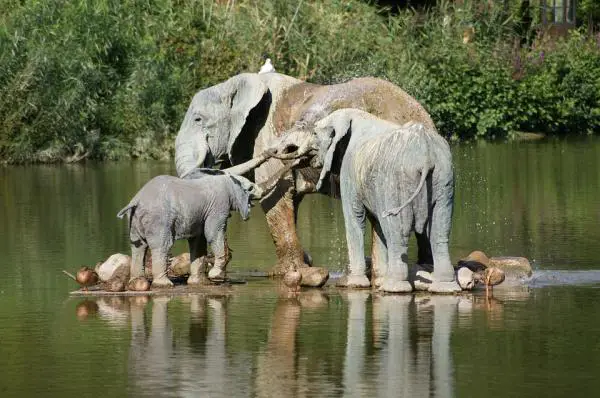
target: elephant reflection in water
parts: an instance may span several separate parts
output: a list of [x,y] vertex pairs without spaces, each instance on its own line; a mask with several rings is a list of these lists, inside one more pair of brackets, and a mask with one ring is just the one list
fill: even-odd
[[[278,300],[273,314],[266,346],[260,350],[258,354],[256,374],[253,395],[259,397],[286,397],[309,396],[315,395],[310,391],[307,370],[302,364],[301,356],[298,351],[297,337],[301,319],[301,313],[306,310],[311,311],[326,308],[328,304],[328,296],[319,290],[307,290],[291,298],[283,292]],[[328,389],[323,384],[316,387],[321,392]]]
[[165,392],[183,392],[201,396],[222,396],[232,394],[228,381],[227,371],[242,374],[246,373],[246,368],[238,368],[227,363],[226,348],[226,297],[219,296],[211,297],[199,294],[188,296],[180,300],[189,302],[191,314],[189,329],[189,338],[177,339],[168,315],[168,305],[172,297],[154,297],[151,301],[151,318],[149,326],[145,305],[131,305],[131,341],[129,359],[129,371],[132,392],[139,395],[155,396]]
[[147,325],[147,320],[145,314],[145,303],[131,305],[131,338],[129,354],[129,372],[133,390],[138,393],[143,391],[148,393],[160,391],[165,388],[173,388],[176,379],[172,377],[165,377],[165,375],[175,375],[175,363],[168,358],[172,357],[173,332],[167,316],[167,305],[171,298],[163,295],[163,297],[153,297],[151,305],[151,316],[150,325]]
[[458,309],[458,296],[442,296],[420,297],[416,299],[412,296],[374,296],[372,300],[372,319],[375,355],[366,355],[365,351],[368,321],[367,316],[368,292],[348,291],[345,295],[349,307],[346,354],[343,381],[345,396],[405,396],[416,397],[433,395],[439,397],[454,396],[454,389],[452,375],[452,363],[450,347],[450,337],[454,320]]
[[267,345],[259,354],[257,365],[257,376],[255,382],[255,392],[257,397],[294,397],[298,395],[298,388],[296,348],[296,337],[300,319],[301,309],[299,301],[295,299],[279,299],[274,313],[269,335]]

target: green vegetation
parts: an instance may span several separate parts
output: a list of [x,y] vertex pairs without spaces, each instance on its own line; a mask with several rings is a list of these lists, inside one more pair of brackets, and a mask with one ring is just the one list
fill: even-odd
[[[517,4],[506,9],[476,1],[464,1],[460,6],[441,1],[438,7],[421,14],[408,10],[393,15],[359,0],[300,1],[270,0],[255,1],[139,0],[2,0],[0,20],[0,161],[9,162],[76,160],[85,157],[112,159],[125,157],[164,158],[172,154],[174,138],[190,99],[196,90],[220,82],[239,72],[257,71],[265,53],[271,57],[278,71],[319,83],[332,83],[363,75],[383,76],[401,86],[428,107],[442,134],[462,139],[504,137],[520,130],[557,134],[586,134],[600,131],[600,50],[598,41],[584,30],[572,32],[565,40],[546,40],[524,25]],[[529,38],[529,44],[519,47],[520,37]]]

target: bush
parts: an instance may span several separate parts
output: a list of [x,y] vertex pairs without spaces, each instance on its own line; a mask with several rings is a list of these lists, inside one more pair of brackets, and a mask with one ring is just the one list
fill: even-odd
[[[227,2],[223,1],[159,0],[141,2],[133,0],[31,0],[26,2],[5,0],[0,22],[0,159],[9,162],[75,160],[86,156],[111,159],[124,157],[163,158],[172,154],[174,138],[190,99],[198,89],[215,84],[241,72],[257,71],[263,61],[262,55],[269,55],[278,71],[322,84],[340,82],[356,76],[371,75],[384,77],[398,84],[425,104],[443,134],[461,139],[503,137],[519,129],[572,135],[599,131],[600,59],[598,44],[581,32],[575,32],[565,40],[554,43],[537,42],[521,50],[516,44],[523,29],[515,13],[487,3],[463,1],[461,6],[444,2],[422,14],[407,10],[392,14],[359,0],[302,1],[268,0]],[[464,44],[463,35],[473,33]]]

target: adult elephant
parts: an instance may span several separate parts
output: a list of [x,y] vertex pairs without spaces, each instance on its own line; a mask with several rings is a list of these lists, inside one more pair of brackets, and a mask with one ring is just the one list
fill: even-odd
[[[299,204],[304,194],[316,192],[315,187],[321,171],[307,166],[290,170],[281,178],[277,175],[286,167],[281,159],[271,158],[265,161],[264,153],[275,145],[281,135],[295,125],[310,127],[320,119],[341,108],[357,108],[389,121],[401,124],[411,120],[421,123],[429,128],[435,128],[430,116],[417,101],[397,86],[385,80],[369,77],[353,79],[345,83],[330,85],[318,85],[304,82],[289,76],[273,72],[262,74],[246,73],[235,76],[224,82],[197,92],[193,98],[177,135],[175,157],[177,173],[182,177],[197,167],[213,167],[219,164],[231,173],[243,174],[261,184],[269,183],[272,178],[279,178],[277,185],[261,202],[276,249],[277,263],[272,270],[273,275],[281,275],[291,268],[305,266],[305,255],[296,233],[296,217]],[[332,189],[325,193],[333,193],[337,189]]]

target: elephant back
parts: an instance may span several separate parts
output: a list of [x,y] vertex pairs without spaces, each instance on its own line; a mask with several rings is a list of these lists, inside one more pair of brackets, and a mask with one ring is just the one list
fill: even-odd
[[351,108],[360,109],[380,118],[401,125],[410,121],[422,123],[425,127],[435,130],[435,126],[429,114],[419,102],[399,87],[385,80],[371,77],[356,78],[344,83],[323,86],[307,83],[302,83],[290,86],[282,94],[282,98],[277,104],[273,118],[273,126],[275,130],[275,135],[279,136],[298,122],[310,127],[320,120],[338,109]]
[[363,102],[357,101],[358,108],[382,119],[401,125],[411,121],[420,123],[426,128],[436,131],[435,125],[431,117],[425,108],[413,97],[398,86],[388,81],[382,79],[370,77],[352,79],[348,84],[354,89],[354,85],[358,87],[357,91],[356,98],[360,98]]

